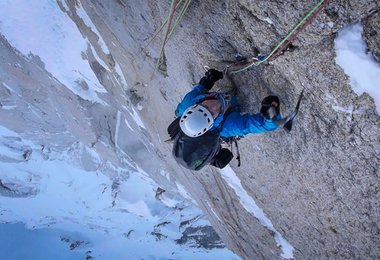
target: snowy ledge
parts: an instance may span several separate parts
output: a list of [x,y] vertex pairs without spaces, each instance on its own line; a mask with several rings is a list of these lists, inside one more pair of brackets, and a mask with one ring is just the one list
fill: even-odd
[[380,82],[379,78],[380,72],[380,65],[376,62],[371,54],[366,53],[367,49],[366,44],[362,38],[363,28],[360,22],[346,26],[342,29],[335,40],[336,62],[344,71],[348,75],[351,87],[356,94],[361,95],[365,92],[374,98],[377,111],[380,115]]

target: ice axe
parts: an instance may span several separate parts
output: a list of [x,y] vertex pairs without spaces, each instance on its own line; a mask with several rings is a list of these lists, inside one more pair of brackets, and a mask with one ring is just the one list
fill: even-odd
[[291,114],[284,118],[280,120],[274,120],[275,123],[279,126],[283,126],[286,131],[289,132],[291,131],[293,123],[298,113],[301,101],[303,97],[304,89],[303,89],[298,99],[297,104],[294,110]]

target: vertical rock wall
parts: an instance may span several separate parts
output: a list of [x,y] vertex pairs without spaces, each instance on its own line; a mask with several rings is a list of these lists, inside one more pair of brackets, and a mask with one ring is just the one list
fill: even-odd
[[[333,1],[294,42],[294,50],[286,53],[271,63],[234,75],[233,79],[239,88],[239,97],[244,111],[257,113],[260,100],[268,94],[276,94],[281,98],[284,115],[291,111],[301,90],[305,88],[305,97],[298,120],[292,132],[288,134],[282,130],[262,135],[251,135],[241,140],[242,167],[238,168],[235,162],[231,164],[245,189],[272,221],[275,227],[295,248],[294,257],[301,259],[360,259],[380,257],[379,201],[380,137],[380,119],[372,99],[366,94],[359,96],[352,91],[345,74],[335,63],[334,40],[337,31],[349,23],[363,20],[370,50],[376,55],[379,44],[376,37],[376,30],[379,5],[378,1],[342,1]],[[260,53],[268,53],[307,11],[314,5],[316,1],[208,1],[194,0],[173,37],[166,46],[167,70],[165,76],[154,70],[158,56],[159,43],[155,42],[141,53],[141,49],[159,27],[170,5],[167,1],[151,1],[142,4],[135,1],[120,0],[115,2],[86,1],[84,6],[101,30],[117,43],[117,48],[109,45],[114,58],[121,64],[132,83],[130,87],[143,105],[142,113],[155,145],[173,173],[173,177],[181,182],[197,201],[200,206],[209,216],[219,234],[230,248],[245,259],[278,259],[281,253],[270,231],[242,206],[238,197],[216,170],[210,168],[200,172],[192,173],[177,166],[171,157],[169,144],[162,142],[167,138],[165,129],[173,118],[175,106],[180,99],[203,74],[203,65],[222,69],[240,57],[253,57]],[[351,112],[338,111],[333,107],[351,108]],[[231,84],[225,80],[218,87]]]

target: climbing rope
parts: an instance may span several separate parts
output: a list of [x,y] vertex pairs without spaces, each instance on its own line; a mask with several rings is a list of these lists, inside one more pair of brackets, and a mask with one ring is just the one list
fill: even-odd
[[165,45],[167,40],[170,33],[171,25],[174,17],[175,9],[175,8],[177,4],[177,0],[172,0],[170,10],[168,14],[167,21],[168,19],[165,35],[163,39],[161,47],[158,61],[157,66],[158,67],[161,62],[162,62],[164,50]]
[[[330,0],[324,0],[326,1],[321,1],[311,12],[313,14],[310,16],[308,16],[310,13],[307,15],[303,21],[303,22],[301,20],[302,27],[296,32],[288,39],[286,40],[285,44],[281,45],[283,46],[277,50],[269,59],[269,61],[273,61],[277,56],[281,54],[282,51],[286,49],[293,40],[297,37],[299,33],[305,29],[316,17],[328,4]],[[316,7],[318,9],[314,10]],[[307,18],[311,17],[310,18],[310,19]]]
[[[252,58],[250,62],[243,65],[238,69],[234,70],[229,70],[229,73],[233,74],[241,72],[247,70],[253,66],[257,66],[267,61],[272,61],[278,57],[291,43],[317,16],[328,4],[331,0],[320,0],[293,28],[279,43],[268,55],[260,55],[257,57]],[[176,28],[181,21],[189,6],[192,0],[172,0],[170,9],[167,17],[164,22],[151,39],[147,44],[142,50],[142,51],[146,49],[155,39],[164,28],[166,26],[164,37],[161,45],[157,67],[161,64],[164,58],[164,49],[166,44],[172,36]],[[184,2],[177,18],[174,22],[173,28],[172,26],[174,17],[176,11],[182,3]],[[238,62],[233,64],[227,65],[224,71],[227,71],[230,67],[234,66],[238,66],[243,62]]]
[[[157,31],[154,34],[148,42],[142,49],[141,52],[143,52],[157,37],[163,29],[167,23],[168,21],[169,16],[168,16]],[[180,0],[175,7],[175,10],[177,10],[177,9],[182,2],[184,0]]]
[[170,40],[171,37],[174,31],[178,25],[181,21],[189,6],[191,2],[191,0],[185,0],[185,2],[179,14],[169,35],[167,41]]
[[[140,52],[141,53],[153,42],[166,26],[166,31],[165,29],[164,37],[162,41],[160,50],[159,54],[159,58],[157,64],[158,68],[163,61],[164,57],[164,52],[165,46],[172,36],[177,26],[178,26],[187,10],[191,2],[191,0],[182,0],[178,1],[176,0],[172,0],[169,12],[165,20],[158,30],[157,30],[149,41],[142,49]],[[173,20],[176,12],[179,7],[182,3],[183,2],[184,2],[180,11],[179,12],[178,16],[174,22],[174,24],[172,27]]]
[[[322,10],[326,7],[330,0],[320,0],[297,24],[270,53],[266,56],[260,56],[256,58],[253,58],[253,61],[239,69],[230,71],[233,74],[245,71],[253,66],[257,66],[267,61],[273,61],[277,56],[281,54],[281,52],[287,48],[287,47],[307,25],[309,25]],[[235,64],[230,64],[232,65],[227,66],[225,70],[234,65]]]

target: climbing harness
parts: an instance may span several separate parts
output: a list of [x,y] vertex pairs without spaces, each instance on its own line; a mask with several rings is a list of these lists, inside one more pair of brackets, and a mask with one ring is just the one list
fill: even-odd
[[[306,28],[306,26],[310,24],[316,17],[328,4],[330,0],[320,0],[297,24],[269,54],[265,56],[261,55],[255,58],[253,58],[251,62],[236,70],[232,70],[229,72],[233,74],[245,71],[253,66],[257,66],[267,61],[272,61],[285,50],[288,46],[297,36],[300,32]],[[228,66],[225,68],[227,69],[235,64],[232,64]]]
[[222,148],[223,146],[225,150],[227,146],[230,151],[231,155],[235,154],[234,153],[234,145],[236,148],[236,159],[238,163],[238,167],[242,166],[241,165],[241,161],[240,152],[238,144],[238,141],[245,137],[242,136],[233,136],[235,137],[231,137],[225,138],[221,137]]

